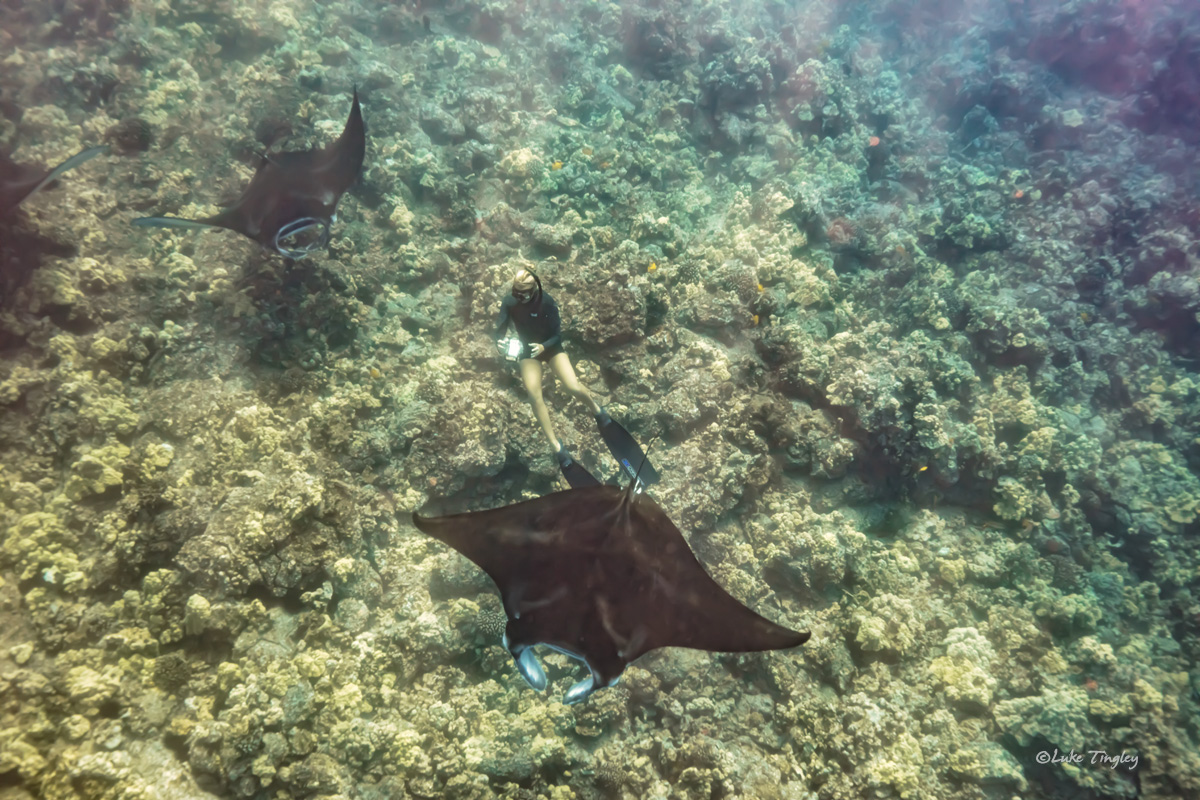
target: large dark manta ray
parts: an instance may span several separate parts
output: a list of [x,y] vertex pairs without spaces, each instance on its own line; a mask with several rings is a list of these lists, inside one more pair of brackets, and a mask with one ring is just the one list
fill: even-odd
[[291,258],[300,258],[326,245],[338,202],[358,177],[365,157],[365,127],[356,89],[348,119],[340,136],[324,148],[263,155],[256,173],[236,203],[216,215],[196,220],[165,216],[136,218],[132,224],[145,227],[224,228],[243,234],[263,246]]
[[563,698],[566,705],[580,702],[599,689],[613,685],[629,663],[657,647],[680,647],[722,652],[742,652],[791,648],[807,642],[811,633],[794,631],[767,620],[731,596],[708,575],[677,528],[654,500],[638,492],[635,480],[625,490],[611,486],[577,488],[491,510],[436,517],[412,516],[416,528],[456,549],[488,573],[499,590],[508,620],[503,641],[526,680],[539,691],[546,687],[546,677],[531,648],[543,644],[587,664],[591,676],[573,686]]

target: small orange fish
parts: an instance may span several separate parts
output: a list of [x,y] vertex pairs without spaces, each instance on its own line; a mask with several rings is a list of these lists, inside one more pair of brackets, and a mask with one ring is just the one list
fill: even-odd
[[1015,199],[1022,199],[1024,196],[1024,192],[1020,189],[1015,189],[1011,196]]
[[877,146],[881,143],[880,137],[876,136],[870,136],[868,140],[868,146],[873,147]]

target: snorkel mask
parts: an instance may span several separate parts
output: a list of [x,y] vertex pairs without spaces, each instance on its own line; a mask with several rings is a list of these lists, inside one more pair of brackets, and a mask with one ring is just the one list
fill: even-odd
[[514,298],[523,303],[532,301],[536,296],[536,302],[540,303],[543,293],[542,284],[539,277],[532,270],[524,269],[528,274],[533,277],[536,285],[536,290],[513,290],[512,294]]

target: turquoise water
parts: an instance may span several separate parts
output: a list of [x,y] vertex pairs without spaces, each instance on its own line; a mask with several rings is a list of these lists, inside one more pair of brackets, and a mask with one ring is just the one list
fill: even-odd
[[[1200,592],[1197,175],[1200,22],[1192,3],[607,3],[0,3],[0,153],[0,360],[0,800],[39,798],[1183,798],[1200,796]],[[531,690],[500,642],[507,618],[488,574],[411,523],[411,512],[457,513],[505,506],[567,489],[551,439],[601,481],[625,482],[585,399],[598,402],[645,447],[663,479],[647,489],[718,585],[766,619],[813,636],[800,648],[739,654],[666,647],[637,659],[615,684],[570,707],[561,699],[588,671],[543,648],[547,691]],[[365,158],[334,214],[287,204],[282,218],[317,221],[282,249],[312,248],[294,260],[249,230],[136,227],[138,217],[212,218],[224,209],[270,202],[247,188],[273,170],[292,176],[301,151],[335,152],[357,91],[365,124]],[[583,395],[549,362],[542,370],[543,420],[530,400],[521,367],[498,354],[492,328],[518,269],[535,270],[562,313],[562,345]],[[25,191],[57,164],[101,144],[109,148],[26,198]],[[663,618],[668,601],[646,600],[644,619]],[[312,178],[287,187],[288,204],[313,187]]]

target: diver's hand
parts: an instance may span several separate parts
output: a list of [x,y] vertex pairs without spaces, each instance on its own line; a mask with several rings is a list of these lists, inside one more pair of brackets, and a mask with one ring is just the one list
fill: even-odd
[[543,353],[545,349],[543,345],[539,343],[534,343],[529,345],[530,351],[530,357],[535,358],[539,357]]
[[496,340],[497,349],[503,353],[507,347],[507,340],[502,338]]

